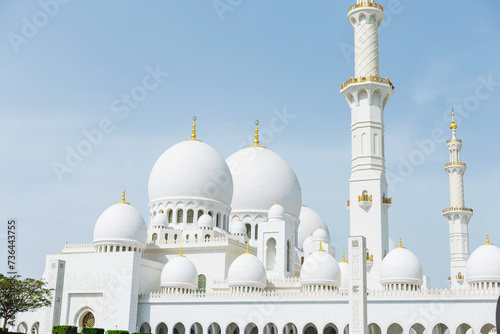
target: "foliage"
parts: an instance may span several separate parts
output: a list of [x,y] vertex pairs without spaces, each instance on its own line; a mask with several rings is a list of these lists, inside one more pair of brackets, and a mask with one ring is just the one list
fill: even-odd
[[14,320],[16,313],[31,312],[43,307],[50,306],[51,302],[50,300],[52,289],[47,289],[46,286],[47,283],[43,281],[30,278],[22,279],[18,276],[14,276],[9,278],[0,274],[0,314],[4,319],[3,328],[5,328],[10,319]]
[[101,328],[83,328],[81,334],[104,334],[105,332],[105,330]]
[[78,328],[74,326],[53,326],[52,333],[53,334],[77,334],[77,332]]
[[107,334],[129,334],[129,332],[125,330],[109,330],[108,329]]

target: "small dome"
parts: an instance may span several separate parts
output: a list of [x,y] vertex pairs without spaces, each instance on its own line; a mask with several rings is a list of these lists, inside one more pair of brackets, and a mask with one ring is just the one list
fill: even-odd
[[200,228],[213,229],[214,226],[213,219],[211,216],[205,213],[199,219],[197,224],[199,229]]
[[286,213],[298,218],[301,210],[301,194],[300,185],[295,173],[290,166],[284,159],[274,152],[261,146],[251,146],[238,151],[230,156],[226,161],[231,171],[234,184],[234,192],[231,204],[232,212],[258,212],[267,214],[270,207],[278,200],[280,204],[284,207]]
[[345,259],[345,253],[343,253],[343,257],[342,259],[338,264],[340,268],[341,274],[341,283],[340,288],[343,289],[348,289],[349,287],[349,265],[347,261]]
[[197,288],[198,278],[198,273],[196,268],[192,262],[187,258],[185,256],[179,255],[166,263],[161,273],[161,288],[182,288],[194,290]]
[[147,228],[144,220],[138,210],[123,200],[123,201],[113,205],[104,211],[97,220],[94,230],[94,243],[120,242],[127,243],[136,243],[145,244],[147,240]]
[[339,265],[332,255],[324,251],[319,250],[313,253],[305,259],[305,260],[300,273],[301,285],[325,285],[337,287],[341,286],[341,273]]
[[285,214],[286,216],[285,210],[278,202],[270,208],[268,212],[268,220],[271,221],[280,221],[285,220]]
[[315,232],[321,226],[329,234],[328,227],[325,222],[322,218],[317,212],[306,206],[302,206],[300,213],[300,223],[298,229],[298,245],[302,245],[305,239],[311,235],[311,233]]
[[322,241],[324,243],[329,243],[329,235],[327,231],[320,226],[320,228],[316,230],[313,234],[313,241],[318,242],[318,241]]
[[306,238],[303,243],[303,249],[304,249],[308,246],[312,244],[313,244],[313,239],[312,234]]
[[468,261],[466,272],[466,278],[468,283],[495,282],[500,282],[500,249],[492,244],[491,245],[487,239],[487,243],[477,248],[471,255]]
[[214,149],[210,146],[200,141],[194,140],[188,140],[179,143],[171,147],[160,156],[153,167],[150,175],[148,189],[149,198],[150,202],[162,199],[175,198],[194,198],[201,199],[205,198],[218,201],[229,205],[233,196],[233,183],[231,173],[223,157]]
[[399,247],[392,250],[386,255],[382,262],[380,270],[380,284],[408,284],[421,285],[423,282],[423,273],[421,265],[417,257],[410,251],[400,245]]
[[231,227],[231,233],[235,235],[246,235],[246,227],[242,221],[240,220],[238,220],[234,222]]
[[228,285],[231,287],[243,287],[266,288],[266,271],[264,266],[260,260],[255,256],[247,252],[236,258],[231,265],[228,272]]
[[168,219],[166,215],[162,212],[161,212],[156,215],[155,216],[152,221],[152,226],[155,227],[157,226],[166,227],[168,226]]

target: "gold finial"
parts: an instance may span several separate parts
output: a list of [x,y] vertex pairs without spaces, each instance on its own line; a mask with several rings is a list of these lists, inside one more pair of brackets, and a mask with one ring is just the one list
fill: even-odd
[[343,263],[346,263],[345,257],[345,253],[343,252],[342,260],[339,262]]
[[452,121],[450,125],[450,129],[452,130],[456,130],[457,128],[457,124],[455,123],[454,116],[454,109],[452,109]]
[[373,254],[371,254],[370,257],[370,261],[373,262]]
[[322,242],[320,239],[319,245],[319,249],[316,251],[325,251],[322,247]]
[[251,254],[249,251],[249,244],[247,241],[246,245],[247,249],[246,248],[246,253],[244,254]]
[[196,123],[197,117],[195,116],[193,116],[193,122],[192,131],[191,140],[197,140],[196,137]]
[[179,257],[184,257],[184,256],[182,252],[182,245],[180,248],[180,252],[178,256]]
[[251,146],[256,147],[264,147],[259,144],[259,132],[258,125],[260,124],[258,120],[256,120],[255,123],[256,125],[254,139],[254,144]]
[[312,231],[310,236],[312,237],[313,236],[313,232]]
[[122,200],[119,202],[116,203],[118,204],[131,204],[125,201],[125,190],[124,188],[122,196]]
[[487,232],[486,237],[486,243],[483,245],[492,245],[489,241],[489,236]]
[[400,248],[404,249],[406,248],[402,246],[401,236],[400,238],[399,236],[399,246],[396,248]]
[[276,201],[276,205],[280,204],[279,203],[277,199]]

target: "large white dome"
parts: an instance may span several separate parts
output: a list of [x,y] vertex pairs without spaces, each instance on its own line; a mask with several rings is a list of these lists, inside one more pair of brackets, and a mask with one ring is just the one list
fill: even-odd
[[197,288],[198,278],[198,273],[196,268],[192,262],[184,256],[180,255],[168,261],[164,267],[161,273],[161,288],[184,288],[193,290]]
[[468,261],[466,278],[468,283],[493,282],[500,282],[500,248],[488,243],[477,248],[471,255]]
[[337,287],[341,286],[341,271],[338,263],[332,255],[324,251],[316,251],[306,258],[302,266],[300,274],[301,284],[304,285],[325,285]]
[[408,284],[421,285],[423,282],[423,273],[421,265],[417,257],[410,251],[402,247],[398,247],[389,252],[382,261],[380,272],[380,284]]
[[136,243],[145,244],[147,240],[147,228],[144,220],[139,211],[129,204],[125,203],[117,203],[105,210],[100,216],[95,224],[94,233],[94,244],[99,243],[117,242],[128,243]]
[[150,202],[161,199],[170,198],[196,198],[216,200],[229,205],[233,195],[233,183],[230,171],[222,156],[214,149],[210,146],[200,141],[194,140],[187,140],[174,145],[164,152],[156,162],[150,174],[148,190],[149,198]]
[[328,228],[325,222],[321,216],[317,212],[306,206],[302,206],[300,213],[300,223],[298,229],[298,244],[299,246],[303,245],[304,240],[321,227],[323,229],[329,234]]
[[232,174],[234,185],[234,191],[231,205],[233,212],[259,212],[266,213],[278,200],[280,205],[284,207],[285,212],[298,218],[301,210],[301,192],[298,180],[294,172],[285,160],[271,150],[258,146],[251,146],[243,149],[233,154],[226,160]]
[[266,288],[266,271],[264,266],[260,260],[255,256],[249,253],[244,253],[235,259],[231,265],[228,272],[228,285],[231,287],[245,287]]

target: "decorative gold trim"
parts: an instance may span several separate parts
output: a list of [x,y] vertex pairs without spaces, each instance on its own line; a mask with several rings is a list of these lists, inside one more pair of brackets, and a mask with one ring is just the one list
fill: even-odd
[[363,195],[358,196],[358,202],[372,202],[372,195],[365,194],[361,194]]
[[451,139],[447,141],[447,143],[458,142],[462,143],[462,140],[458,139]]
[[451,162],[446,164],[445,163],[445,167],[454,166],[466,166],[466,163],[462,162]]
[[473,210],[472,208],[460,207],[449,207],[451,208],[443,209],[442,212],[444,213],[452,211],[468,211],[473,212]]
[[382,203],[385,204],[392,204],[392,197],[388,198],[384,196],[382,198]]
[[343,84],[341,84],[341,90],[343,89],[349,85],[354,83],[369,82],[376,82],[388,84],[390,85],[392,89],[396,88],[394,86],[389,79],[390,78],[383,78],[375,76],[369,76],[356,78],[352,78],[352,77]]
[[367,7],[375,8],[379,9],[383,11],[383,6],[382,6],[379,4],[374,3],[370,2],[362,2],[361,4],[357,4],[353,6],[350,7],[348,12],[349,14],[352,10],[360,8]]
[[126,204],[130,205],[130,203],[126,202],[125,199],[125,190],[124,188],[122,196],[122,200],[119,202],[116,203],[118,204]]

